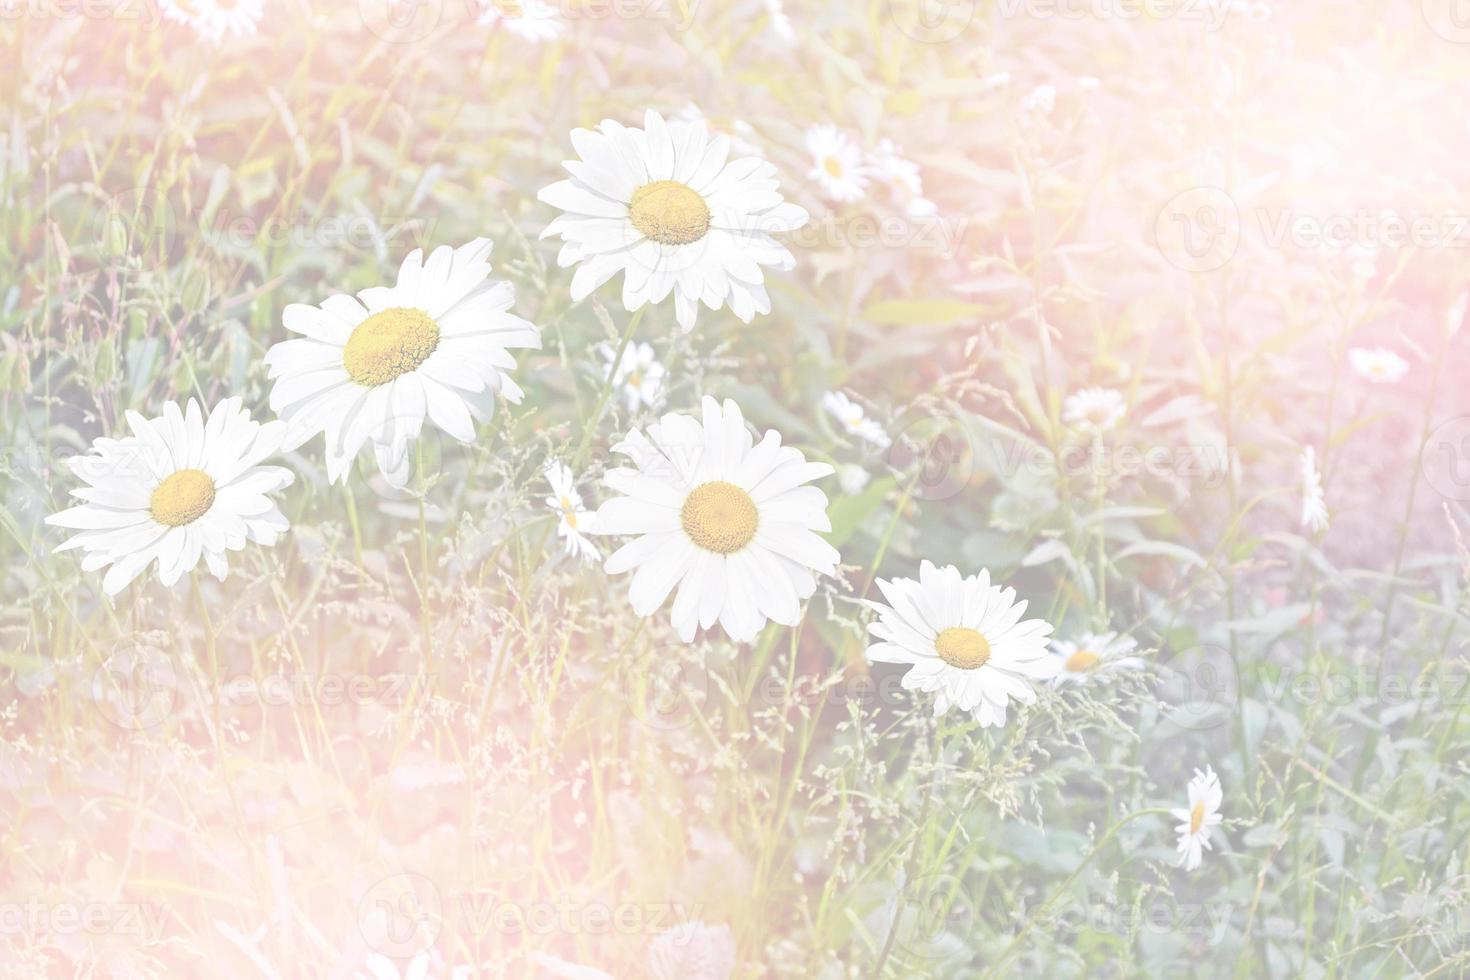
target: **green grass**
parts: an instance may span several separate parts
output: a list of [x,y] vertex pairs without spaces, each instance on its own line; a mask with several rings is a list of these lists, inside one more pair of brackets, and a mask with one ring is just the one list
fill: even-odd
[[[182,28],[32,13],[5,23],[0,108],[0,561],[0,976],[355,976],[373,951],[399,959],[432,945],[436,975],[543,977],[532,953],[641,978],[653,937],[689,918],[731,927],[742,977],[1208,976],[1455,977],[1467,971],[1467,710],[1465,498],[1438,453],[1464,409],[1462,335],[1445,325],[1468,271],[1455,247],[1383,248],[1366,278],[1338,250],[1263,242],[1260,222],[1322,200],[1333,215],[1390,206],[1448,221],[1463,198],[1463,60],[1411,10],[1360,18],[1310,3],[1209,32],[1181,18],[1049,20],[981,2],[958,39],[924,44],[895,27],[886,5],[787,1],[798,42],[784,46],[757,5],[676,4],[665,17],[581,16],[561,41],[538,46],[467,24],[456,3],[426,39],[385,43],[347,6],[272,6],[259,36],[206,46]],[[283,306],[387,283],[406,252],[483,235],[544,346],[518,358],[525,403],[501,408],[472,445],[425,437],[412,490],[388,489],[366,455],[345,488],[326,485],[320,439],[285,458],[299,478],[281,499],[293,530],[277,547],[235,553],[225,584],[196,573],[171,591],[147,575],[112,602],[42,518],[66,506],[70,457],[169,400],[241,398],[269,417],[264,351],[284,338]],[[570,459],[592,506],[619,435],[642,423],[603,382],[598,343],[650,341],[669,370],[664,406],[688,412],[704,393],[735,398],[755,426],[871,482],[861,490],[825,480],[843,574],[822,583],[798,629],[771,626],[749,647],[714,632],[685,647],[662,614],[636,619],[626,583],[562,556],[541,471],[549,459]],[[796,271],[767,277],[775,310],[745,326],[724,310],[680,334],[669,302],[630,318],[613,283],[574,305],[535,191],[556,179],[574,128],[693,102],[721,127],[743,119],[815,226],[798,237]],[[1054,692],[993,730],[902,691],[892,668],[863,661],[875,577],[914,576],[923,557],[1012,584],[1061,638],[1108,628],[1134,636],[1149,668],[1105,685]],[[807,177],[804,128],[831,120],[868,145],[888,136],[919,164],[939,222],[908,220],[888,188],[834,211]],[[1193,187],[1221,187],[1242,212],[1242,243],[1226,263],[1197,273],[1170,263],[1166,202]],[[1173,818],[1193,769],[1220,773],[1226,821],[1197,872],[1175,868]],[[1065,396],[1093,384],[1124,392],[1128,416],[1095,442],[1062,423]],[[893,451],[868,452],[839,435],[819,399],[846,389],[895,437]],[[1334,522],[1322,536],[1300,528],[1297,458],[1315,446]],[[1347,349],[1387,345],[1411,364],[1398,385],[1371,386],[1349,369]],[[1317,172],[1292,170],[1291,153],[1316,139],[1330,151]],[[1050,116],[1027,116],[1020,103],[1040,83],[1058,88]]]

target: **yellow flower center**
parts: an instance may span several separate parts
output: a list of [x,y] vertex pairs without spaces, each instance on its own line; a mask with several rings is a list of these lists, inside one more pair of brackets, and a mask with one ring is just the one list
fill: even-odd
[[711,213],[708,204],[700,194],[681,182],[670,180],[660,180],[644,185],[635,191],[630,203],[630,219],[637,230],[650,239],[665,245],[685,245],[699,241],[709,232]]
[[1089,650],[1079,649],[1070,656],[1065,662],[1065,669],[1070,672],[1080,673],[1088,670],[1095,666],[1101,659],[1098,655]]
[[844,171],[842,164],[839,159],[833,156],[829,156],[824,159],[824,167],[828,174],[835,178],[841,178]]
[[746,492],[733,484],[722,481],[713,481],[697,486],[687,497],[681,512],[681,521],[684,531],[696,545],[709,551],[726,555],[740,551],[754,538],[758,527],[758,511],[754,502]]
[[1196,833],[1200,830],[1205,818],[1205,805],[1203,801],[1199,801],[1191,810],[1190,823],[1190,833]]
[[161,482],[151,494],[149,507],[151,515],[160,524],[172,527],[184,526],[194,522],[207,513],[215,500],[216,490],[214,480],[199,469],[187,468],[176,471]]
[[354,329],[343,350],[343,365],[352,380],[360,385],[374,387],[387,383],[420,367],[438,347],[440,336],[438,324],[422,310],[396,306],[371,315]]
[[941,659],[948,664],[959,669],[968,670],[978,669],[988,661],[991,651],[990,645],[984,636],[977,630],[963,627],[951,627],[940,632],[935,642],[936,651]]

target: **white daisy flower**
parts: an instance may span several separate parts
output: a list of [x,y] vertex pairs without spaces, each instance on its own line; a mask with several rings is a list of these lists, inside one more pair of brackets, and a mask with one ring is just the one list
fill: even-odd
[[528,958],[550,976],[562,980],[617,980],[611,974],[596,968],[571,962],[544,953],[532,952]]
[[318,306],[289,304],[282,315],[286,329],[304,336],[271,346],[265,358],[273,384],[269,405],[292,427],[291,448],[320,432],[325,434],[328,481],[343,479],[360,449],[371,441],[380,470],[393,486],[405,487],[411,467],[409,445],[418,438],[425,418],[464,444],[473,441],[476,423],[490,420],[497,395],[518,404],[523,394],[507,372],[516,366],[508,348],[540,348],[537,327],[510,313],[515,291],[509,282],[489,280],[491,241],[480,237],[457,249],[442,245],[424,262],[421,249],[413,251],[402,263],[395,286],[364,289],[357,296],[335,295]]
[[815,593],[815,574],[833,575],[840,556],[817,532],[831,531],[825,493],[807,483],[834,472],[826,463],[807,462],[799,450],[782,446],[780,434],[769,430],[756,445],[736,403],[705,397],[700,418],[668,413],[644,433],[636,429],[612,450],[629,457],[636,467],[609,470],[604,481],[622,496],[607,500],[598,510],[594,533],[638,536],[609,557],[604,567],[610,575],[635,570],[629,597],[638,616],[651,616],[677,586],[671,620],[683,642],[692,642],[698,628],[710,629],[717,620],[735,642],[752,642],[769,620],[792,627],[800,621],[800,603]]
[[1022,99],[1020,106],[1023,117],[1038,118],[1048,116],[1054,110],[1057,92],[1055,86],[1048,84],[1044,84],[1036,87]]
[[1376,384],[1393,384],[1401,380],[1408,370],[1407,362],[1391,350],[1384,348],[1351,348],[1348,353],[1351,369],[1364,380]]
[[523,41],[534,44],[555,40],[564,33],[566,26],[555,5],[544,0],[480,0],[482,7],[478,22],[481,26],[502,26]]
[[821,124],[809,128],[806,133],[806,146],[813,159],[813,165],[808,174],[819,186],[827,197],[840,203],[856,202],[865,196],[869,178],[861,148],[833,124]]
[[921,197],[916,197],[909,200],[905,207],[905,213],[910,219],[921,220],[931,218],[938,214],[938,206],[931,200]]
[[1448,336],[1452,337],[1458,334],[1464,323],[1467,313],[1470,309],[1470,293],[1464,293],[1453,303],[1447,312],[1445,322],[1445,328]]
[[1378,247],[1370,244],[1349,247],[1344,253],[1351,273],[1356,279],[1363,283],[1370,281],[1376,276],[1380,251]]
[[393,959],[378,953],[369,953],[364,959],[364,965],[368,973],[357,973],[358,980],[428,980],[433,957],[429,951],[421,951],[411,959],[402,973]]
[[572,298],[579,301],[620,272],[624,273],[623,304],[629,312],[674,295],[677,321],[686,332],[693,328],[701,300],[712,311],[727,305],[744,323],[771,310],[764,282],[764,265],[786,270],[794,267],[794,256],[771,235],[800,228],[809,220],[806,210],[783,200],[777,188],[775,166],[756,158],[729,159],[730,139],[719,135],[710,140],[702,123],[667,122],[651,109],[641,131],[604,119],[599,131],[574,130],[571,137],[580,158],[563,164],[573,177],[543,188],[537,198],[564,211],[543,232],[541,237],[560,236],[564,243],[557,259],[562,268],[578,266],[571,285]]
[[891,443],[890,438],[879,423],[867,417],[863,408],[842,392],[830,391],[823,395],[822,402],[824,409],[836,419],[848,436],[861,440],[880,450],[888,448]]
[[162,0],[161,7],[165,18],[188,26],[209,43],[217,43],[228,37],[242,37],[254,35],[263,16],[262,0]]
[[1314,447],[1308,446],[1303,449],[1300,460],[1301,497],[1301,524],[1315,534],[1328,529],[1330,516],[1325,503],[1325,496],[1321,478],[1316,464]]
[[764,0],[772,31],[781,41],[789,45],[796,41],[796,35],[789,15],[785,12],[783,0]]
[[1172,809],[1171,814],[1181,822],[1176,829],[1179,835],[1178,848],[1179,864],[1189,871],[1197,869],[1202,862],[1202,850],[1211,848],[1210,829],[1220,824],[1223,819],[1219,811],[1222,800],[1222,792],[1218,777],[1209,766],[1202,774],[1198,769],[1188,785],[1188,809]]
[[[666,371],[651,345],[643,342],[633,342],[628,345],[613,377],[613,387],[620,391],[629,412],[635,412],[644,407],[654,408],[661,399],[661,390]],[[604,360],[604,379],[611,372],[616,359],[616,347],[605,343],[599,346],[599,352]]]
[[255,423],[236,397],[219,403],[205,421],[198,402],[191,399],[183,412],[176,403],[166,403],[162,416],[150,420],[131,410],[126,414],[132,437],[95,439],[92,454],[72,458],[71,469],[88,485],[70,492],[85,503],[46,518],[46,524],[81,531],[55,550],[84,549],[83,570],[91,571],[111,565],[102,582],[107,595],[116,595],[157,559],[160,581],[169,588],[203,559],[212,575],[223,581],[228,573],[227,552],[242,550],[248,540],[269,548],[289,526],[288,521],[268,495],[293,483],[294,475],[284,467],[259,465],[279,451],[287,431],[283,422]]
[[655,980],[728,980],[736,968],[736,946],[733,934],[727,925],[712,927],[696,920],[678,925],[655,938],[649,945],[647,956],[649,975]]
[[564,540],[566,553],[580,557],[584,561],[593,562],[601,559],[601,553],[586,535],[595,525],[595,515],[585,509],[580,493],[576,489],[574,476],[569,468],[563,462],[553,462],[546,467],[545,475],[553,490],[553,495],[546,498],[545,502],[548,507],[559,514],[558,535]]
[[871,481],[871,475],[861,466],[854,464],[846,464],[838,467],[838,480],[843,493],[849,496],[855,496],[861,493]]
[[394,767],[391,776],[391,784],[394,792],[404,796],[446,786],[462,784],[467,777],[463,767],[458,764],[445,764],[419,760]]
[[1126,411],[1124,396],[1116,390],[1093,387],[1073,393],[1064,401],[1063,422],[1074,428],[1094,432],[1102,432],[1113,428],[1123,417]]
[[889,138],[881,139],[867,157],[867,169],[874,177],[892,185],[910,218],[927,218],[937,213],[937,207],[933,202],[924,197],[922,178],[917,164],[901,155],[901,151]]
[[1021,621],[1028,603],[1015,601],[1015,590],[992,585],[988,570],[963,578],[955,566],[937,568],[926,560],[921,563],[919,580],[876,581],[888,603],[866,602],[880,615],[868,628],[878,640],[866,649],[869,661],[913,665],[901,681],[905,689],[936,693],[935,715],[943,714],[953,706],[972,713],[982,727],[1005,725],[1008,702],[1034,703],[1037,696],[1030,680],[1051,680],[1059,666],[1046,647],[1053,626],[1039,619]]
[[725,135],[730,141],[730,151],[737,157],[765,157],[765,152],[753,127],[746,121],[739,119],[732,120],[728,127],[724,127],[709,119],[695,103],[689,103],[673,115],[673,120],[689,124],[703,124],[712,136]]
[[1058,664],[1058,671],[1053,680],[1054,686],[1080,685],[1096,681],[1113,672],[1143,669],[1146,665],[1144,660],[1132,655],[1138,647],[1135,639],[1112,632],[1101,634],[1084,634],[1075,641],[1053,641],[1053,652]]
[[918,165],[902,156],[900,150],[891,139],[885,138],[880,140],[868,156],[867,165],[869,171],[878,179],[894,184],[915,196],[923,196],[922,180]]

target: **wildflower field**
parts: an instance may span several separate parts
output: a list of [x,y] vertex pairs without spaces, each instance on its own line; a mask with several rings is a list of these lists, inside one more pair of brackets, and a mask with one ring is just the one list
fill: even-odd
[[1455,0],[1387,0],[1371,8],[1304,0],[0,0],[0,563],[0,977],[598,978],[1455,977],[1470,975],[1470,546],[1470,169],[1470,30]]

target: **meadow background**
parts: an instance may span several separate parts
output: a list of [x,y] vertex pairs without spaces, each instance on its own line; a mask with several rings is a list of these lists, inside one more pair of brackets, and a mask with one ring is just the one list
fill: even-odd
[[[729,927],[739,977],[1464,976],[1470,956],[1466,500],[1470,500],[1466,309],[1470,38],[1448,3],[1164,2],[598,0],[560,5],[561,36],[531,44],[453,0],[414,7],[269,0],[256,34],[208,42],[149,5],[2,0],[0,93],[0,562],[0,976],[293,977],[724,977],[689,963],[706,934],[650,951],[680,921]],[[748,648],[712,633],[685,647],[662,617],[638,621],[618,580],[561,553],[542,468],[589,436],[578,485],[594,506],[611,442],[654,415],[613,398],[599,418],[604,356],[628,321],[612,285],[573,305],[535,192],[559,177],[572,129],[693,107],[769,159],[813,223],[788,238],[798,267],[770,277],[774,311],[745,326],[725,309],[681,335],[669,303],[649,310],[637,331],[667,367],[661,407],[689,411],[705,393],[736,398],[751,421],[839,468],[825,487],[844,574],[821,584],[799,629],[771,626]],[[344,488],[327,486],[318,443],[291,454],[285,541],[237,554],[225,584],[196,573],[170,591],[146,575],[113,602],[43,523],[75,484],[65,460],[170,399],[242,397],[259,420],[269,417],[263,351],[284,338],[282,307],[389,282],[403,254],[484,235],[544,344],[518,357],[524,405],[503,407],[471,446],[425,438],[426,486],[394,492],[365,457]],[[1066,638],[1107,627],[1135,637],[1148,666],[1099,685],[1051,691],[1000,730],[932,712],[863,654],[873,578],[915,575],[920,558],[993,572]],[[811,178],[805,130],[827,122],[869,149],[888,138],[918,165],[935,213],[917,217],[878,180],[858,203],[834,206]],[[1176,869],[1172,819],[1193,769],[1220,773],[1225,821],[1198,871]],[[1127,415],[1103,436],[1081,436],[1061,419],[1065,397],[1093,385],[1122,392]],[[849,392],[893,438],[882,452],[853,441],[820,406],[828,390]],[[1320,535],[1301,526],[1302,448],[1316,450],[1332,524]],[[1352,370],[1351,347],[1392,349],[1408,372],[1383,384]]]

